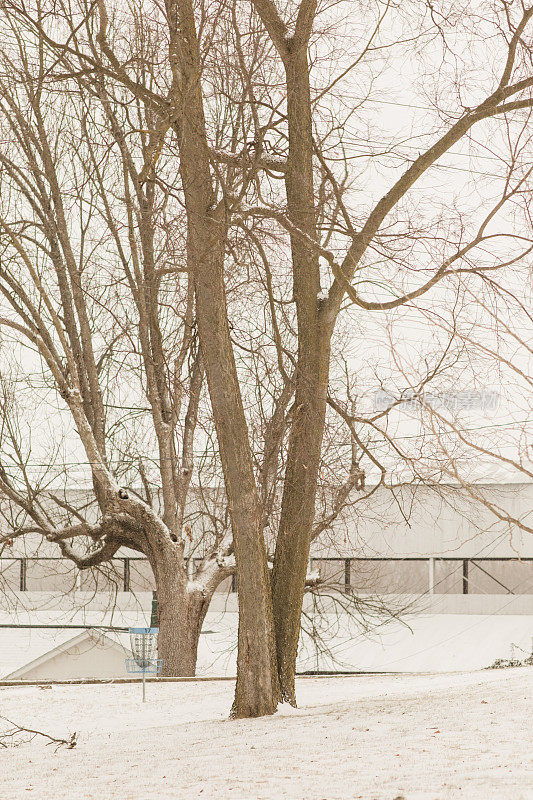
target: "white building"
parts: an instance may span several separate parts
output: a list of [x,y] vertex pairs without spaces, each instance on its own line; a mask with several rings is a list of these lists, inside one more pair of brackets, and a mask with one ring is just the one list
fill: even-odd
[[478,613],[497,611],[501,613],[533,613],[533,533],[526,532],[514,521],[518,520],[533,529],[533,483],[498,485],[478,485],[474,489],[485,504],[476,501],[455,487],[441,487],[439,491],[423,486],[404,485],[392,491],[380,489],[356,508],[353,516],[320,537],[313,547],[311,565],[333,581],[350,585],[356,592],[382,595],[405,594],[421,596],[421,607],[447,612]]
[[[485,501],[506,519],[498,519],[486,505],[474,504],[453,487],[442,487],[439,493],[424,487],[401,486],[392,493],[381,488],[355,505],[352,515],[325,532],[313,543],[310,567],[323,581],[323,592],[350,592],[407,614],[413,636],[401,627],[387,627],[386,644],[366,640],[347,620],[337,632],[337,646],[346,657],[345,666],[364,669],[404,669],[465,668],[487,665],[493,657],[509,656],[513,646],[528,650],[533,636],[533,535],[522,530],[514,519],[533,526],[533,484],[477,486]],[[150,625],[153,578],[147,560],[128,552],[120,553],[106,572],[77,572],[71,563],[47,552],[26,553],[16,545],[0,557],[0,680],[125,679],[125,659],[130,655],[127,627]],[[234,674],[238,601],[228,578],[213,599],[201,636],[198,667],[201,675]],[[300,669],[313,667],[315,656],[304,648],[300,657]],[[435,662],[438,641],[450,642]],[[314,600],[308,595],[306,609],[311,610]],[[472,627],[481,634],[478,638],[469,635]],[[321,668],[331,663],[322,656]],[[437,633],[434,614],[440,619]]]

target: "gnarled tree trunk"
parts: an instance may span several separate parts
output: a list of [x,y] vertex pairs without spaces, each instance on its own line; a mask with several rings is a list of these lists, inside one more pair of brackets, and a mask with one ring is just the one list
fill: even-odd
[[162,660],[162,675],[169,677],[191,677],[195,675],[199,639],[203,622],[212,596],[215,583],[213,582],[209,590],[203,591],[201,585],[189,582],[184,566],[181,548],[173,543],[167,543],[162,552],[158,552],[150,560],[157,588],[158,657]]
[[191,677],[196,674],[197,654],[200,634],[208,603],[204,603],[201,593],[188,591],[184,593],[173,591],[171,586],[161,585],[158,591],[158,657],[162,659],[162,676]]

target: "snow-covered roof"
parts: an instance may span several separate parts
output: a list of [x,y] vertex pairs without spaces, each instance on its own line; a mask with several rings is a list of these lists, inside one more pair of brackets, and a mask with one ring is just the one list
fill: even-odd
[[73,592],[68,594],[39,591],[0,593],[0,624],[76,625],[122,627],[146,626],[150,624],[152,593],[120,593],[116,595],[106,592]]
[[73,630],[28,628],[24,629],[13,628],[11,629],[0,629],[0,679],[11,680],[22,678],[31,670],[44,664],[62,653],[67,653],[70,649],[83,642],[90,642],[96,648],[104,646],[117,649],[125,657],[130,657],[131,653],[125,645],[127,638],[111,632],[106,634],[95,629],[82,630],[77,635],[73,635]]
[[128,644],[128,634],[110,630],[102,630],[102,626],[125,628],[148,625],[150,621],[151,594],[134,597],[126,594],[119,595],[117,599],[110,603],[109,596],[92,593],[79,593],[75,597],[42,592],[18,592],[8,596],[0,596],[0,669],[0,678],[13,677],[13,673],[28,665],[72,646],[77,639],[93,635],[96,639],[103,634],[106,638],[106,644],[111,643],[124,649]]
[[[78,593],[74,596],[58,595],[42,592],[18,592],[7,596],[0,595],[0,626],[18,626],[14,627],[0,627],[0,679],[14,678],[23,667],[26,672],[28,665],[45,657],[52,658],[53,654],[71,649],[80,636],[82,641],[91,631],[96,641],[108,645],[110,640],[124,652],[129,648],[128,627],[147,627],[150,623],[152,594],[146,593],[135,596],[121,593],[111,603],[108,596],[97,593]],[[221,610],[207,613],[200,640],[198,668],[199,674],[234,674],[235,668],[237,614]],[[122,628],[127,630],[112,630],[108,628]]]

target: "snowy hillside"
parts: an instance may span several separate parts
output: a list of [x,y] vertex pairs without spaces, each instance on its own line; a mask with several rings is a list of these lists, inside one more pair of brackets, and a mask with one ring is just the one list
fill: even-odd
[[41,739],[10,749],[0,748],[0,800],[145,800],[152,797],[161,800],[363,800],[529,800],[533,797],[531,703],[533,668],[523,668],[455,674],[332,678],[301,678],[298,682],[299,709],[284,707],[273,717],[241,721],[227,720],[233,692],[233,681],[200,682],[148,685],[148,701],[143,707],[139,685],[55,686],[45,691],[36,687],[4,687],[0,689],[0,713],[16,722],[64,737],[77,730],[79,739],[76,749],[55,751]]

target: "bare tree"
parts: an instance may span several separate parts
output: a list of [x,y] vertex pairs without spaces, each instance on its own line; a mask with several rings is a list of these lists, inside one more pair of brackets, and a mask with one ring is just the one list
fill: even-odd
[[[310,42],[317,13],[317,2],[302,0],[291,19],[286,21],[271,0],[254,0],[253,4],[279,56],[285,76],[288,149],[285,173],[286,209],[280,212],[262,207],[248,209],[246,213],[273,217],[291,236],[294,299],[298,324],[298,356],[295,378],[295,411],[289,436],[288,456],[272,583],[278,666],[283,697],[294,702],[294,675],[306,570],[313,527],[316,488],[326,409],[332,337],[343,301],[347,297],[362,312],[388,311],[418,300],[444,279],[456,280],[467,270],[484,282],[486,273],[507,267],[509,259],[496,251],[490,265],[470,267],[466,260],[495,235],[487,228],[504,205],[522,189],[529,176],[528,170],[513,181],[511,168],[503,195],[482,219],[479,225],[439,262],[431,267],[429,277],[418,281],[409,289],[394,279],[388,289],[393,299],[367,297],[362,289],[365,261],[385,236],[384,226],[411,190],[421,180],[430,167],[481,122],[524,110],[527,116],[533,104],[531,89],[533,82],[529,68],[529,50],[523,37],[533,13],[533,9],[518,10],[516,17],[506,12],[507,37],[502,36],[503,52],[499,80],[471,107],[462,109],[436,140],[410,164],[360,223],[355,221],[345,204],[339,181],[327,160],[326,139],[317,142],[313,130],[313,100],[309,77],[311,73]],[[342,214],[343,232],[349,242],[343,258],[322,244],[319,230],[314,178],[316,161],[322,166]],[[328,264],[333,279],[323,293],[320,258]],[[513,264],[524,258],[532,249],[529,237],[511,258]],[[404,238],[400,232],[393,242]]]
[[[16,393],[6,375],[3,385],[0,490],[16,511],[10,538],[38,533],[83,571],[108,562],[123,546],[147,555],[158,589],[161,658],[167,675],[194,675],[198,637],[212,595],[219,583],[233,571],[231,531],[205,539],[194,577],[188,565],[191,554],[187,507],[204,373],[194,322],[194,295],[183,257],[180,210],[172,207],[168,194],[143,174],[152,157],[149,110],[124,107],[124,97],[113,96],[96,82],[84,93],[83,83],[71,85],[67,94],[49,85],[43,43],[25,42],[12,27],[2,55],[1,101],[3,144],[0,154],[2,185],[0,284],[5,363],[30,384],[16,383]],[[54,439],[40,471],[32,470],[31,443],[17,425],[16,406],[35,391],[44,401],[57,425],[64,418],[56,403],[67,409],[80,442],[92,488],[80,492],[62,453],[61,435]],[[31,372],[40,377],[42,391],[32,386]],[[210,443],[204,439],[201,449],[209,463]]]
[[[167,187],[181,199],[186,217],[187,268],[195,294],[195,312],[232,524],[239,594],[239,656],[234,715],[251,716],[274,712],[279,697],[295,703],[294,676],[310,545],[317,528],[316,507],[328,405],[348,428],[351,457],[345,498],[340,488],[333,514],[364,481],[362,460],[383,479],[391,463],[382,458],[383,446],[410,463],[417,478],[423,478],[421,454],[403,451],[386,428],[387,412],[364,416],[350,400],[340,402],[333,389],[339,318],[355,318],[360,326],[360,348],[365,349],[373,318],[406,309],[424,315],[429,300],[440,309],[456,308],[458,292],[477,293],[511,281],[533,245],[527,228],[530,166],[521,146],[533,104],[530,42],[533,9],[516,2],[488,7],[480,29],[475,14],[413,3],[414,22],[409,24],[393,4],[356,5],[355,56],[341,59],[324,52],[334,40],[336,4],[319,9],[316,0],[288,3],[283,10],[271,0],[193,5],[189,0],[113,9],[103,0],[93,4],[36,3],[33,11],[16,2],[4,3],[8,16],[52,58],[45,76],[65,87],[69,81],[106,97],[120,91],[124,107],[143,104],[150,119],[149,155],[139,172],[143,190],[148,175],[161,182],[159,150],[169,142],[179,157],[179,174]],[[371,101],[374,76],[373,59],[394,47],[423,46],[437,41],[436,100],[423,133],[412,137],[417,154],[404,150],[394,136],[377,143],[363,139],[366,168],[358,172],[351,120],[360,102]],[[227,290],[242,264],[242,251],[234,247],[238,230],[259,262],[278,370],[264,422],[264,457],[256,480],[252,431],[243,406],[248,391],[235,352],[235,314],[245,328],[244,303],[233,307]],[[434,168],[457,146],[484,150],[479,134],[506,145],[511,158],[499,158],[498,194],[484,192],[477,207],[459,193],[446,214],[435,196],[424,196],[430,212],[422,214],[416,205]],[[271,587],[263,535],[264,509],[275,510],[274,476],[283,471]],[[102,482],[111,508],[122,509],[110,471],[95,458],[94,432],[84,431],[96,481]],[[371,182],[368,168],[382,156],[393,164],[382,192],[373,183],[357,202],[357,182]],[[475,82],[461,72],[455,48],[458,28],[474,65],[487,62],[487,70]],[[413,382],[421,388],[447,368],[448,344],[444,348]],[[82,400],[66,384],[65,394],[80,429]],[[363,86],[359,99],[341,95],[356,74]],[[277,245],[281,277],[275,280],[272,255]],[[368,430],[380,434],[379,448],[367,441]],[[140,513],[130,498],[121,498],[130,514]],[[137,42],[159,43],[148,55]],[[443,472],[450,460],[446,455],[439,468]]]

